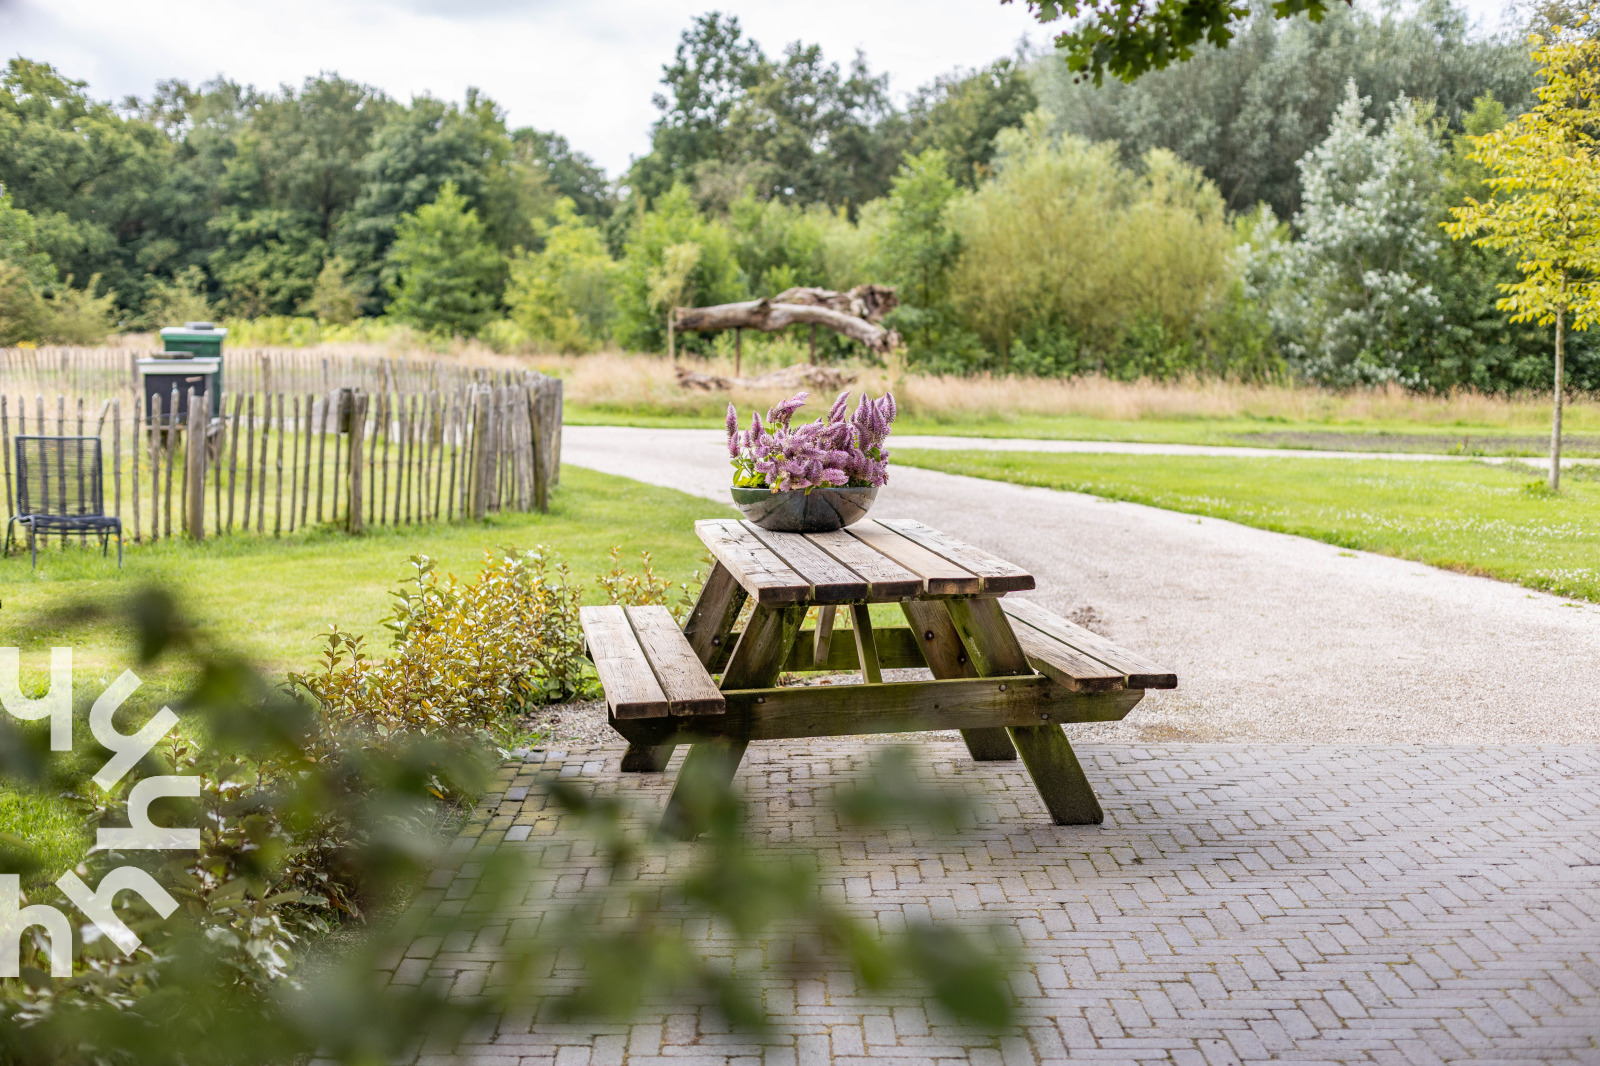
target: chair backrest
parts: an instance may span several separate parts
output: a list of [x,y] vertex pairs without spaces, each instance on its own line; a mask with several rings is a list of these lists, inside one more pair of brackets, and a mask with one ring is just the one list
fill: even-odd
[[96,437],[78,436],[24,436],[15,437],[18,514],[81,517],[104,515],[100,440]]

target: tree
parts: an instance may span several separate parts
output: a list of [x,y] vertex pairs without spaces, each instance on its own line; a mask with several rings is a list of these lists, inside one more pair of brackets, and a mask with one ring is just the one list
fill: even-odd
[[485,226],[453,182],[445,182],[434,201],[401,218],[388,259],[395,273],[390,314],[434,334],[472,336],[492,318],[499,301],[503,260],[488,239]]
[[600,221],[609,218],[615,208],[614,195],[602,169],[587,155],[573,150],[566,138],[558,134],[539,131],[531,128],[520,128],[512,133],[513,155],[542,167],[550,187],[558,195],[571,201],[578,215]]
[[553,197],[541,193],[542,177],[525,170],[507,173],[511,144],[498,107],[473,89],[461,106],[426,96],[415,98],[409,107],[393,111],[378,130],[361,162],[362,189],[336,233],[332,248],[347,259],[361,289],[378,293],[394,289],[393,262],[386,255],[396,237],[401,217],[435,201],[445,183],[452,183],[479,220],[485,234],[503,254],[530,243],[529,214],[552,205]]
[[543,230],[543,249],[536,253],[519,252],[510,263],[510,279],[504,296],[513,321],[535,340],[555,350],[567,352],[589,352],[609,336],[613,311],[613,285],[617,267],[606,250],[603,236],[591,222],[578,214],[571,200],[562,199],[557,206],[554,223]]
[[[665,313],[660,299],[675,295],[680,304],[698,306],[735,301],[746,295],[746,280],[739,268],[733,236],[721,221],[707,218],[697,210],[687,186],[676,185],[637,217],[624,250],[617,281],[617,340],[633,350],[662,350],[666,347]],[[679,270],[685,275],[682,287],[671,287],[672,276]],[[683,251],[684,244],[697,247],[695,254]],[[693,265],[683,266],[692,254]]]
[[636,191],[652,199],[666,193],[674,183],[692,184],[699,164],[730,158],[729,126],[733,111],[745,93],[765,77],[770,64],[759,45],[745,36],[737,17],[714,12],[698,17],[680,36],[673,63],[664,67],[662,82],[667,91],[654,95],[654,104],[661,114],[652,128],[652,151],[633,166],[630,182]]
[[[1224,49],[1235,37],[1235,25],[1249,16],[1251,8],[1234,0],[1164,0],[1152,5],[1140,0],[1026,0],[1037,21],[1046,24],[1065,18],[1074,21],[1074,28],[1057,35],[1055,45],[1070,70],[1100,86],[1107,71],[1122,81],[1131,82],[1145,73],[1189,60],[1202,43]],[[1274,0],[1270,7],[1274,18],[1283,19],[1303,12],[1319,23],[1336,4],[1323,0]]]
[[937,79],[914,94],[908,108],[910,142],[907,152],[915,155],[934,148],[944,152],[956,182],[968,188],[975,187],[979,179],[989,172],[998,134],[1004,129],[1020,127],[1025,117],[1037,108],[1039,100],[1020,60],[1005,58],[977,71],[956,71]]
[[950,276],[960,251],[960,241],[951,224],[950,207],[959,193],[946,152],[933,148],[906,158],[894,179],[888,199],[887,217],[879,234],[879,254],[884,280],[895,284],[900,303],[888,322],[905,337],[912,362],[948,363],[946,348],[952,326]]
[[1453,219],[1446,228],[1453,239],[1473,238],[1478,246],[1514,253],[1522,279],[1501,286],[1504,295],[1497,306],[1511,313],[1512,322],[1531,321],[1554,326],[1553,400],[1549,488],[1559,490],[1562,415],[1565,386],[1564,341],[1567,327],[1579,332],[1600,321],[1600,115],[1600,40],[1572,35],[1548,41],[1536,37],[1533,57],[1543,78],[1536,106],[1501,128],[1473,139],[1472,157],[1491,172],[1487,184],[1495,195],[1485,201],[1472,198],[1452,211]]
[[1353,81],[1325,139],[1302,160],[1303,204],[1293,223],[1301,236],[1289,252],[1289,271],[1295,283],[1278,316],[1292,365],[1312,380],[1337,387],[1399,380],[1404,350],[1432,334],[1438,321],[1439,299],[1430,283],[1441,243],[1436,239],[1443,154],[1432,131],[1430,110],[1402,98],[1393,105],[1385,127],[1363,117],[1369,101],[1360,96]]
[[1063,64],[1048,58],[1032,66],[1032,76],[1043,109],[1051,114],[1053,131],[1120,144],[1124,163],[1132,166],[1152,148],[1165,148],[1200,168],[1218,185],[1231,211],[1244,214],[1264,200],[1279,218],[1291,218],[1300,208],[1300,160],[1323,140],[1352,80],[1368,102],[1364,117],[1382,120],[1399,97],[1433,102],[1436,115],[1458,130],[1477,97],[1490,92],[1516,114],[1532,103],[1535,72],[1522,45],[1507,38],[1474,36],[1467,11],[1450,0],[1423,0],[1414,9],[1332,10],[1319,24],[1300,17],[1281,23],[1259,9],[1228,48],[1203,47],[1189,62],[1143,76],[1131,85],[1114,80],[1100,86],[1074,80]]
[[681,36],[674,63],[664,68],[663,83],[669,92],[655,96],[655,104],[662,113],[652,130],[652,151],[634,164],[627,181],[635,192],[654,199],[678,182],[690,188],[702,206],[719,212],[748,191],[758,198],[803,205],[818,203],[847,207],[852,215],[864,203],[884,193],[904,143],[904,121],[889,101],[886,78],[871,73],[859,52],[847,69],[826,61],[820,47],[793,41],[775,62],[744,34],[737,19],[713,13],[698,18]]
[[83,82],[69,80],[47,64],[14,57],[0,80],[0,182],[16,206],[34,216],[38,249],[48,254],[60,274],[84,278],[99,274],[109,286],[125,295],[142,292],[145,282],[144,258],[153,252],[158,258],[168,238],[163,231],[164,194],[172,168],[172,144],[160,129],[141,118],[121,116],[112,106],[89,99]]
[[976,333],[999,369],[1062,374],[1093,372],[1121,378],[1156,377],[1198,372],[1253,373],[1254,349],[1234,344],[1231,295],[1237,286],[1235,239],[1216,188],[1195,170],[1164,151],[1151,151],[1137,172],[1120,164],[1115,146],[1049,136],[1037,120],[1001,135],[995,178],[951,204],[951,219],[962,248],[950,280],[951,303],[962,326]]
[[347,325],[358,316],[360,297],[348,280],[348,265],[343,257],[335,255],[325,260],[318,274],[312,294],[304,310],[309,310],[321,323],[333,325]]

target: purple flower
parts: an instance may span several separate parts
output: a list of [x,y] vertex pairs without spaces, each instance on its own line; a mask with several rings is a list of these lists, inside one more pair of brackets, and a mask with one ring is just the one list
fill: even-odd
[[801,392],[768,410],[767,421],[787,427],[794,414],[806,401],[809,393]]
[[749,430],[740,431],[737,410],[730,404],[727,415],[728,445],[737,484],[766,487],[774,491],[807,491],[817,486],[880,485],[886,483],[888,452],[883,445],[896,414],[895,400],[889,393],[875,400],[863,393],[852,415],[848,409],[848,390],[836,398],[826,417],[796,426],[792,424],[795,414],[804,404],[808,394],[801,393],[772,407],[764,418],[753,411]]

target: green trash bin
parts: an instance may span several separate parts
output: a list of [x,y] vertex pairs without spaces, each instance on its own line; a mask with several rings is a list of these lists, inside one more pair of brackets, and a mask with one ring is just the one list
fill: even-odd
[[211,380],[211,413],[213,417],[220,415],[221,410],[223,382],[222,346],[228,330],[209,322],[187,322],[181,327],[165,327],[160,330],[165,353],[187,353],[194,356],[215,358],[218,362]]

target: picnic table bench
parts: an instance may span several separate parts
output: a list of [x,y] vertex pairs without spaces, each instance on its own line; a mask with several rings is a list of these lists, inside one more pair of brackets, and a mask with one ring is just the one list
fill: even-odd
[[[1177,675],[1029,601],[1005,596],[1035,588],[1034,577],[1021,568],[911,519],[882,519],[820,534],[777,533],[732,519],[697,521],[696,531],[716,562],[681,631],[665,607],[584,607],[580,614],[588,650],[604,688],[610,725],[629,742],[621,769],[632,772],[663,772],[677,744],[691,745],[667,812],[667,827],[683,829],[683,780],[698,773],[730,780],[751,741],[958,729],[974,760],[1021,759],[1056,824],[1099,824],[1104,813],[1061,727],[1065,723],[1121,720],[1151,688],[1176,688]],[[861,672],[863,685],[775,685],[784,672]],[[907,625],[873,626],[869,607],[875,603],[897,603]],[[928,667],[934,680],[884,682],[883,669]],[[834,622],[840,608],[851,612],[851,640],[834,640]],[[735,628],[747,600],[753,605],[743,629]],[[812,607],[818,608],[816,625],[803,627]]]

